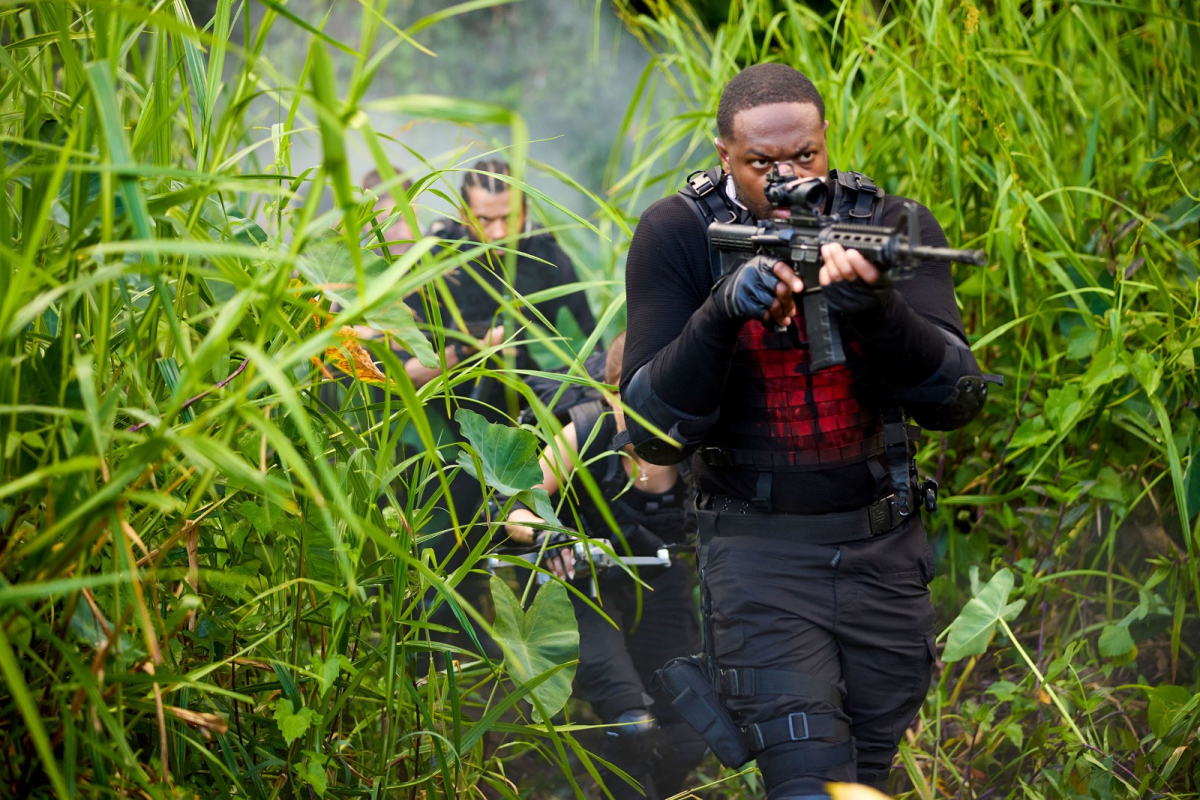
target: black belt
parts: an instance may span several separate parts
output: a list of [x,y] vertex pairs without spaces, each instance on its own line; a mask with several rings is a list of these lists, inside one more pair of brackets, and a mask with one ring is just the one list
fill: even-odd
[[750,502],[720,495],[704,495],[704,505],[713,505],[712,510],[698,508],[700,538],[703,544],[714,536],[756,536],[790,540],[812,544],[832,544],[867,539],[895,529],[913,515],[903,515],[893,494],[857,510],[814,515],[775,513],[763,513],[756,510]]

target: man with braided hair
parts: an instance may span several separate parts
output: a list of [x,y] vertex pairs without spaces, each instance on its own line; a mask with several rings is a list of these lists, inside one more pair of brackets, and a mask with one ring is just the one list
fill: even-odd
[[[799,295],[807,288],[788,264],[760,254],[722,275],[707,235],[707,224],[787,218],[767,201],[763,188],[769,172],[825,180],[830,200],[823,213],[848,221],[893,227],[908,201],[886,194],[866,175],[829,169],[823,99],[808,78],[785,64],[752,65],[730,81],[719,100],[716,146],[722,167],[692,175],[682,192],[653,204],[641,217],[627,259],[628,330],[621,393],[626,406],[672,439],[667,443],[630,415],[628,428],[638,455],[659,464],[691,457],[699,489],[700,561],[707,653],[671,675],[698,676],[674,701],[728,763],[757,758],[771,800],[822,797],[826,780],[855,781],[884,789],[899,742],[928,690],[934,656],[934,613],[928,594],[933,558],[917,508],[922,495],[932,507],[934,486],[916,485],[906,418],[936,430],[960,427],[976,416],[986,393],[956,306],[949,263],[925,262],[909,280],[895,283],[859,253],[831,243],[821,247],[820,283],[848,354],[846,364],[813,370]],[[922,245],[947,245],[941,229],[927,208],[914,204]]]
[[[460,219],[442,218],[432,224],[428,233],[447,241],[501,243],[518,250],[513,288],[523,296],[577,282],[577,277],[573,262],[552,235],[529,221],[528,200],[523,196],[514,231],[509,230],[512,195],[511,186],[496,176],[510,176],[510,166],[504,161],[495,157],[478,161],[464,174],[461,189],[463,205]],[[491,319],[498,310],[494,297],[460,270],[447,276],[453,297],[465,320],[469,322]],[[591,332],[595,327],[595,321],[582,289],[536,303],[537,310],[552,324],[557,324],[560,309],[567,309],[583,331]],[[502,282],[503,270],[499,268],[502,254],[496,253],[490,259],[490,267],[475,270],[496,294],[511,299],[511,290]]]

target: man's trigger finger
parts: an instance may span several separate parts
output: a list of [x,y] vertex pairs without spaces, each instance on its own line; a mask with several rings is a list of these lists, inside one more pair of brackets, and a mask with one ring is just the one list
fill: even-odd
[[787,262],[780,261],[775,264],[773,271],[778,279],[784,283],[795,293],[799,293],[803,291],[803,282]]

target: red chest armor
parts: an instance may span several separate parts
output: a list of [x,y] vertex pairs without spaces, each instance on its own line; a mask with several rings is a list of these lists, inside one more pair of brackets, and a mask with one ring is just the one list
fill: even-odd
[[747,322],[740,330],[718,422],[709,438],[704,460],[713,465],[755,468],[822,468],[864,461],[884,451],[882,412],[862,374],[862,350],[853,339],[844,340],[848,363],[812,373],[802,314],[787,332],[775,334],[758,321]]

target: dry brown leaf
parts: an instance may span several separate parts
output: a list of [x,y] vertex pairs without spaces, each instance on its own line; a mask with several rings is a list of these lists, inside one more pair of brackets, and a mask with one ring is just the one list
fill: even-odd
[[338,370],[367,384],[384,385],[388,382],[383,372],[378,369],[370,353],[358,341],[357,335],[353,328],[346,326],[338,330],[337,337],[341,342],[340,346],[327,348],[325,355],[327,360]]
[[193,711],[179,707],[167,706],[165,709],[184,722],[201,730],[206,737],[210,734],[222,735],[228,731],[228,725],[225,719],[216,714]]

